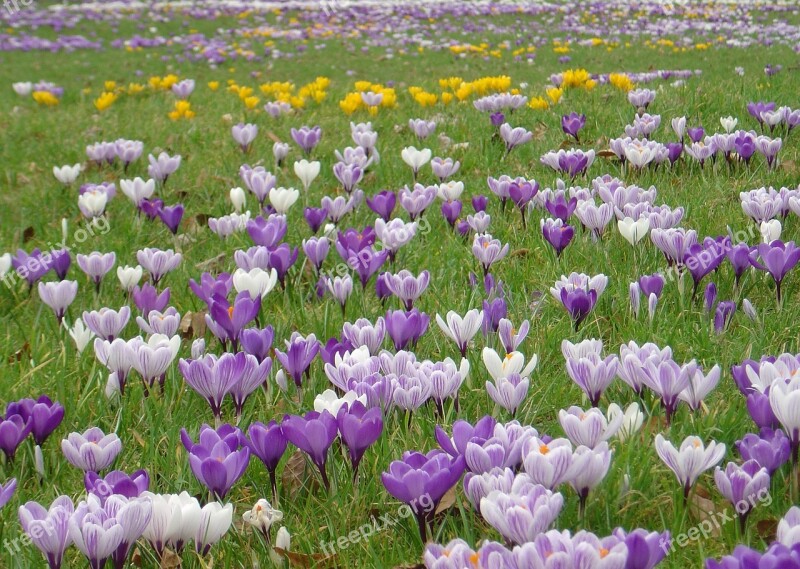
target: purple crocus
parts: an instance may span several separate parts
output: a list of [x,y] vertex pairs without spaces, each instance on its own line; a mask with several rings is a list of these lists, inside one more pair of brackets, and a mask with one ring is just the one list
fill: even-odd
[[455,200],[451,201],[444,201],[441,206],[441,212],[443,217],[452,228],[454,228],[456,223],[459,219],[463,206],[462,202],[459,200]]
[[104,478],[92,471],[86,472],[84,476],[84,484],[87,492],[95,495],[100,499],[101,503],[105,503],[106,499],[113,495],[119,495],[128,498],[136,498],[149,489],[150,479],[146,470],[142,469],[134,472],[129,475],[122,471],[118,470],[111,471]]
[[560,219],[555,219],[547,218],[540,221],[541,232],[546,241],[553,247],[558,258],[574,237],[574,228]]
[[135,305],[143,315],[148,315],[153,311],[164,312],[169,302],[171,293],[169,287],[165,288],[161,293],[150,283],[146,282],[141,287],[137,285],[133,288],[132,295]]
[[280,424],[273,420],[266,425],[260,422],[251,423],[248,432],[248,445],[252,454],[261,460],[269,472],[271,485],[273,502],[277,503],[278,496],[277,489],[276,471],[279,463],[286,450],[288,443]]
[[274,337],[274,329],[271,325],[262,329],[254,328],[243,329],[240,335],[239,340],[243,351],[255,357],[259,363],[263,361],[267,358],[273,343]]
[[398,310],[387,312],[385,318],[386,331],[393,342],[396,351],[404,350],[409,345],[415,346],[420,337],[427,331],[430,319],[428,315],[415,308],[409,311]]
[[565,195],[562,191],[555,195],[553,199],[548,198],[545,202],[545,207],[550,214],[555,218],[561,219],[565,224],[575,211],[577,204],[577,198],[571,197],[568,202]]
[[357,251],[348,250],[347,264],[356,271],[363,289],[365,289],[372,275],[378,272],[390,255],[390,251],[385,249],[377,252],[372,246],[368,246]]
[[197,479],[219,500],[223,500],[231,488],[241,477],[246,469],[249,461],[250,451],[245,438],[239,429],[227,424],[223,424],[216,430],[204,424],[200,429],[197,443],[193,442],[184,428],[181,429],[181,440],[189,456],[189,460],[192,471]]
[[282,240],[286,233],[288,228],[285,217],[275,215],[268,218],[259,216],[254,219],[247,222],[246,227],[246,231],[256,245],[273,248]]
[[670,543],[670,532],[667,530],[662,533],[654,532],[649,532],[643,529],[636,529],[630,532],[626,532],[621,528],[616,528],[613,532],[613,536],[625,543],[628,550],[628,557],[623,569],[653,569],[669,554],[669,549],[664,546]]
[[770,243],[761,243],[750,255],[751,264],[759,270],[769,272],[773,279],[776,285],[777,303],[781,304],[781,286],[784,279],[790,270],[795,267],[800,260],[800,249],[795,245],[794,241],[784,242],[779,240],[775,240]]
[[326,209],[322,208],[306,207],[303,212],[304,218],[313,234],[316,234],[322,226],[326,219],[328,213]]
[[348,449],[353,471],[353,480],[357,477],[359,464],[365,452],[380,436],[383,431],[382,411],[380,407],[374,407],[367,409],[360,401],[356,400],[352,404],[341,406],[336,418],[338,429],[343,443]]
[[308,455],[319,471],[326,490],[330,490],[330,484],[327,475],[326,466],[328,451],[339,433],[336,419],[326,409],[321,413],[314,411],[307,413],[304,418],[293,414],[285,416],[281,424],[282,432],[286,439]]
[[179,203],[172,206],[166,206],[159,209],[158,216],[163,223],[170,231],[174,235],[176,235],[185,211],[184,205]]
[[106,307],[101,308],[99,311],[83,312],[82,319],[86,326],[99,338],[111,342],[114,338],[118,337],[127,324],[130,318],[130,310],[128,306],[122,306],[118,312]]
[[9,403],[6,408],[6,419],[15,414],[21,416],[25,422],[31,420],[31,433],[36,444],[41,446],[63,420],[65,411],[63,406],[59,402],[54,402],[45,394],[36,399],[24,399]]
[[18,414],[7,414],[5,419],[0,420],[0,448],[4,453],[9,461],[12,461],[18,448],[32,430],[32,417],[25,418]]
[[530,141],[533,139],[533,133],[522,127],[512,127],[509,123],[505,123],[500,126],[499,130],[500,136],[504,143],[506,151],[505,153],[506,157],[514,148]]
[[561,122],[561,126],[564,133],[575,138],[576,142],[580,142],[578,134],[581,129],[583,129],[586,123],[586,115],[573,112],[568,115],[562,116]]
[[397,196],[394,192],[387,190],[383,190],[371,197],[366,197],[366,202],[369,208],[382,218],[383,220],[388,222],[390,220],[392,213],[396,206],[397,200]]
[[292,128],[291,133],[292,138],[297,145],[301,148],[306,156],[309,156],[312,150],[316,147],[320,140],[322,133],[320,126],[314,126],[313,128],[306,126],[302,126],[300,129]]
[[714,242],[707,244],[695,243],[688,247],[684,254],[682,259],[683,263],[688,270],[693,280],[693,286],[692,299],[696,296],[700,283],[704,277],[716,269],[721,263],[724,257],[724,250]]
[[216,295],[210,299],[209,312],[205,317],[207,325],[223,344],[230,342],[231,346],[234,351],[238,348],[239,336],[246,325],[256,318],[260,310],[261,304],[261,297],[257,295],[254,300],[247,291],[243,291],[237,295],[232,305],[228,303],[227,299]]
[[736,310],[736,303],[733,301],[721,301],[716,307],[713,323],[715,333],[719,334],[726,330],[730,324],[731,321]]
[[395,460],[390,464],[387,472],[382,473],[381,477],[383,485],[392,496],[409,506],[417,519],[422,543],[426,542],[428,526],[432,524],[436,508],[446,492],[456,484],[463,474],[465,467],[465,460],[462,455],[452,459],[447,453],[435,448],[426,454],[410,451],[404,453],[401,460]]
[[93,252],[88,255],[77,254],[76,258],[78,266],[92,281],[95,285],[95,289],[99,294],[100,284],[103,278],[112,268],[116,261],[116,254],[112,252],[104,254],[97,252]]
[[275,356],[277,360],[292,379],[299,390],[302,386],[302,378],[304,374],[308,377],[310,367],[320,348],[320,343],[314,334],[310,334],[305,337],[301,336],[298,332],[294,332],[289,339],[285,341],[286,351],[275,349]]
[[593,309],[597,301],[597,293],[594,289],[586,290],[579,288],[570,290],[566,287],[561,289],[560,299],[564,307],[573,319],[573,325],[576,332],[580,325]]
[[735,444],[744,461],[755,460],[760,466],[764,467],[771,476],[790,460],[791,446],[789,438],[779,429],[774,430],[768,427],[763,427],[759,434],[749,433]]
[[160,280],[167,274],[177,268],[183,258],[181,253],[176,253],[172,249],[164,250],[153,248],[145,248],[137,252],[137,259],[139,264],[149,273],[150,279],[153,285],[157,285]]

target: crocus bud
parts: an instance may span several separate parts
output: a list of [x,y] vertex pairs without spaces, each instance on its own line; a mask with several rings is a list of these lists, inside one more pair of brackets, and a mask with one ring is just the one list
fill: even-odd
[[749,317],[751,321],[756,322],[758,321],[758,316],[756,311],[753,305],[749,300],[745,298],[742,303],[742,308],[744,313]]
[[640,308],[640,303],[641,297],[640,288],[638,283],[634,282],[635,283],[630,283],[629,290],[630,299],[632,311],[633,311],[634,317],[638,319]]
[[275,380],[280,389],[285,392],[288,390],[288,385],[286,375],[283,369],[280,369],[276,374]]
[[38,444],[35,447],[35,469],[39,476],[43,478],[45,475],[43,456],[41,448]]
[[203,357],[205,353],[206,344],[204,338],[200,338],[193,341],[191,347],[191,355],[192,359],[199,359]]
[[241,212],[246,203],[246,198],[244,190],[240,187],[235,187],[230,190],[230,199],[236,212],[239,213]]
[[649,322],[652,323],[653,321],[658,302],[658,298],[655,293],[651,293],[648,300],[648,314]]

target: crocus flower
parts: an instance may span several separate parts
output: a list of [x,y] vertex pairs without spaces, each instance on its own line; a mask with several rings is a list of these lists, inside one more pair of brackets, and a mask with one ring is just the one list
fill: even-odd
[[41,446],[63,420],[65,411],[63,406],[59,402],[54,402],[45,394],[36,399],[24,399],[9,403],[6,408],[6,418],[16,414],[21,416],[26,423],[30,417],[30,431],[36,444]]
[[184,205],[179,203],[171,206],[164,206],[158,210],[158,217],[174,236],[176,235],[185,211]]
[[213,296],[209,305],[209,314],[206,314],[206,323],[215,335],[224,343],[230,342],[234,351],[238,347],[239,337],[244,327],[258,315],[261,305],[261,297],[251,298],[249,292],[240,292],[231,306],[224,297]]
[[273,420],[266,425],[259,422],[250,423],[247,444],[252,454],[261,460],[269,472],[271,484],[273,501],[277,502],[278,497],[277,490],[276,471],[279,463],[286,450],[288,443],[280,424]]
[[111,471],[103,478],[95,472],[91,471],[86,472],[84,476],[84,483],[86,491],[100,498],[101,504],[105,503],[106,499],[113,495],[118,495],[127,498],[136,498],[148,490],[150,481],[149,476],[146,470],[141,469],[129,475],[122,471],[118,470]]
[[61,569],[63,554],[72,542],[69,532],[69,521],[74,511],[73,501],[67,496],[60,496],[52,502],[48,510],[37,502],[28,502],[19,508],[19,518],[23,531],[27,534],[31,541],[44,555],[50,569]]
[[397,202],[397,197],[394,192],[387,190],[383,190],[371,197],[367,197],[366,202],[369,208],[382,218],[381,219],[387,223],[390,219]]
[[608,443],[604,441],[600,443],[594,448],[579,446],[573,455],[572,464],[572,475],[569,479],[569,483],[579,496],[579,512],[582,519],[584,517],[585,507],[589,492],[600,484],[607,474],[609,469],[612,452],[608,447]]
[[294,172],[300,180],[303,185],[304,190],[308,191],[311,184],[319,174],[321,164],[317,161],[310,162],[307,160],[303,159],[294,163]]
[[533,139],[533,133],[522,127],[512,127],[509,123],[505,123],[500,126],[499,130],[500,136],[504,143],[506,151],[505,153],[506,157],[514,148],[530,141]]
[[594,407],[585,411],[578,407],[573,406],[566,410],[559,410],[559,421],[570,441],[576,446],[585,446],[591,448],[597,447],[600,443],[608,440],[613,437],[622,426],[624,416],[620,413],[613,415],[610,422],[600,410]]
[[415,308],[410,311],[388,311],[385,317],[386,330],[389,336],[392,340],[397,351],[403,350],[410,344],[415,346],[419,339],[427,330],[430,319],[428,315]]
[[[291,128],[291,134],[292,138],[296,144],[300,147],[307,156],[310,155],[311,151],[316,147],[320,140],[322,133],[322,129],[318,126],[312,127],[304,126],[299,129]],[[276,160],[278,159],[276,153]]]
[[190,466],[195,477],[215,496],[219,499],[224,499],[231,488],[241,477],[246,469],[250,458],[250,451],[245,438],[239,429],[223,423],[216,431],[204,423],[200,429],[197,443],[193,442],[185,429],[181,428],[181,440],[188,454]]
[[302,378],[303,374],[308,375],[309,369],[313,360],[319,351],[321,345],[314,334],[310,334],[306,337],[301,336],[298,332],[294,332],[289,340],[285,341],[286,348],[285,352],[275,349],[275,355],[278,362],[282,365],[286,372],[294,381],[297,388],[300,389],[302,385]]
[[93,427],[82,433],[72,432],[67,438],[62,440],[61,447],[65,457],[69,463],[85,472],[91,471],[96,472],[108,468],[122,449],[122,443],[116,433],[105,434],[97,427]]
[[480,329],[483,319],[483,312],[476,309],[472,309],[466,313],[463,318],[453,311],[449,311],[446,315],[446,322],[438,313],[436,316],[436,321],[439,327],[446,336],[455,342],[462,356],[466,357],[467,348],[470,341]]
[[232,126],[231,133],[234,140],[241,148],[242,152],[247,153],[249,150],[258,133],[258,126],[254,124],[249,124],[240,123]]
[[148,169],[148,175],[155,180],[160,181],[162,185],[166,184],[168,177],[177,170],[181,163],[181,155],[170,156],[162,151],[156,159],[151,153],[148,157],[149,164]]
[[763,427],[759,434],[748,433],[740,440],[736,442],[736,446],[744,461],[755,460],[760,466],[764,467],[771,476],[789,460],[791,452],[791,447],[789,439],[780,429],[774,430],[768,427]]
[[360,462],[365,452],[380,436],[383,430],[382,410],[378,407],[366,408],[361,401],[356,400],[348,406],[340,408],[336,417],[338,429],[343,443],[348,449],[353,471],[354,481],[357,475]]
[[563,496],[559,493],[554,493],[543,486],[526,481],[524,477],[518,477],[508,495],[496,489],[480,500],[480,509],[482,517],[504,537],[508,542],[519,545],[533,541],[540,534],[546,531],[553,523],[563,507]]
[[278,523],[283,520],[283,513],[279,510],[274,509],[270,503],[265,499],[259,499],[253,508],[245,512],[242,517],[244,522],[251,525],[260,531],[268,544],[271,540],[270,537],[270,529],[273,524]]
[[336,418],[325,409],[322,413],[310,412],[303,417],[292,415],[285,416],[281,424],[281,429],[286,439],[308,455],[319,471],[326,490],[330,490],[330,484],[327,475],[326,466],[328,451],[338,434],[338,428]]
[[608,356],[604,359],[596,353],[590,353],[583,357],[577,358],[568,357],[566,363],[568,375],[583,391],[589,399],[593,407],[597,407],[601,396],[605,390],[615,378],[619,364],[619,358],[613,354]]
[[735,507],[743,536],[745,531],[747,518],[753,506],[752,500],[756,498],[761,499],[769,492],[770,476],[767,469],[754,460],[749,460],[740,466],[732,462],[728,463],[723,471],[718,465],[714,476],[716,485],[720,492]]
[[4,484],[0,484],[0,509],[8,503],[13,495],[17,487],[17,483],[16,479],[12,478]]
[[38,282],[38,290],[41,300],[51,308],[54,312],[59,326],[61,325],[63,317],[67,309],[72,303],[77,295],[78,285],[76,281],[63,280],[58,282]]
[[77,264],[81,269],[94,283],[97,291],[99,292],[100,284],[104,276],[112,269],[116,259],[116,254],[112,252],[104,254],[94,252],[89,255],[83,255],[79,254],[76,256]]
[[402,149],[401,156],[403,160],[408,166],[412,168],[413,180],[416,181],[420,169],[431,160],[432,152],[430,149],[426,148],[419,150],[412,146]]
[[507,376],[494,378],[493,381],[486,381],[485,386],[488,393],[491,399],[514,416],[517,410],[527,396],[529,390],[530,382],[529,377],[524,377],[518,373],[512,373]]
[[655,444],[657,453],[662,460],[675,474],[683,489],[684,500],[688,499],[692,487],[703,472],[713,467],[722,460],[726,449],[725,445],[711,441],[707,448],[698,436],[688,436],[677,450],[672,443],[664,439],[661,434],[656,434]]
[[229,503],[224,506],[218,502],[210,502],[201,509],[199,518],[199,522],[194,538],[196,551],[199,555],[203,556],[207,555],[211,547],[221,539],[230,528],[232,524],[233,512],[233,505]]
[[563,251],[571,241],[574,236],[574,228],[566,224],[560,219],[554,219],[549,218],[540,220],[540,226],[542,234],[545,239],[555,250],[557,257],[559,257]]
[[580,114],[573,112],[568,115],[562,116],[561,122],[561,126],[564,133],[575,138],[576,142],[579,142],[579,131],[584,128],[586,121],[586,117],[584,114]]
[[413,303],[418,299],[427,288],[430,280],[430,273],[427,271],[423,271],[416,277],[409,271],[404,269],[396,274],[388,273],[385,274],[385,283],[394,296],[403,302],[406,311],[410,311],[413,307]]
[[481,264],[484,271],[484,275],[488,274],[491,266],[495,263],[504,258],[509,252],[509,243],[503,245],[500,240],[493,238],[489,233],[475,236],[472,247],[473,254]]
[[387,472],[382,473],[381,477],[383,485],[392,496],[409,506],[417,519],[422,541],[426,542],[427,528],[432,523],[437,506],[447,491],[457,483],[464,471],[465,464],[463,455],[453,459],[443,451],[436,449],[426,454],[410,451],[404,453],[401,460],[395,460],[390,464]]
[[800,249],[795,245],[794,241],[784,242],[777,240],[770,243],[762,243],[751,253],[750,258],[751,264],[759,270],[766,271],[771,275],[776,285],[777,300],[780,306],[781,300],[781,286],[784,279],[788,273],[800,260]]

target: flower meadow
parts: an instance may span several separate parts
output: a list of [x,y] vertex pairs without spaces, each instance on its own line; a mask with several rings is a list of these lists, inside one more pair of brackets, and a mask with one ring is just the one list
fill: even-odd
[[796,323],[800,317],[800,213],[798,59],[800,52],[800,7],[794,2],[480,2],[328,2],[6,3],[0,11],[0,158],[4,186],[0,198],[0,567],[336,567],[470,569],[800,568],[800,354]]

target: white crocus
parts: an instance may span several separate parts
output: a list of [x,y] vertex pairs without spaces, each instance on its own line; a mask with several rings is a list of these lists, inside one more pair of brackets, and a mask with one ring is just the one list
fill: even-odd
[[282,521],[284,516],[282,511],[273,508],[269,502],[265,499],[259,499],[251,510],[245,512],[242,517],[244,522],[251,525],[268,538],[271,526],[276,523]]
[[200,522],[194,537],[196,552],[202,556],[206,555],[212,546],[219,541],[230,528],[232,524],[233,514],[233,505],[229,503],[224,506],[217,502],[211,502],[202,508],[200,516]]
[[63,184],[68,185],[72,184],[77,178],[82,169],[81,164],[78,163],[71,166],[67,165],[60,167],[53,166],[53,173],[57,180]]
[[645,237],[649,231],[650,225],[648,218],[644,217],[640,217],[638,220],[634,220],[630,217],[626,217],[618,221],[618,226],[620,234],[632,245],[635,245]]
[[123,179],[119,181],[120,189],[135,205],[139,206],[145,199],[149,199],[155,191],[155,180],[151,178],[146,181],[139,177],[134,178],[136,179],[130,180]]
[[235,271],[233,277],[233,284],[237,292],[247,291],[252,300],[259,296],[263,298],[275,287],[278,277],[276,270],[273,268],[268,271],[256,267],[248,271],[240,268]]
[[240,187],[235,187],[230,190],[230,199],[233,205],[234,209],[236,213],[241,213],[246,203],[246,196],[244,190]]
[[123,289],[128,293],[132,292],[143,276],[143,271],[142,267],[138,265],[134,267],[126,265],[126,266],[117,268],[117,276]]
[[33,84],[30,82],[16,82],[11,85],[13,89],[17,95],[26,97],[32,94]]
[[293,188],[288,188],[278,187],[270,190],[269,197],[270,202],[278,214],[286,214],[291,206],[299,199],[300,191]]
[[319,174],[321,165],[319,161],[310,161],[303,159],[294,163],[294,172],[303,184],[304,190],[308,190],[311,184]]
[[782,228],[781,222],[777,219],[772,219],[772,220],[760,222],[760,232],[764,243],[771,243],[772,241],[780,239]]
[[523,378],[529,378],[536,366],[538,361],[538,357],[535,353],[525,365],[525,356],[520,352],[516,351],[509,353],[503,358],[493,349],[485,347],[482,353],[483,361],[487,371],[494,380],[501,378],[506,378],[515,373],[519,374]]
[[610,403],[606,414],[609,422],[613,422],[622,414],[622,423],[617,433],[617,437],[621,443],[640,430],[644,421],[644,414],[640,411],[638,403],[632,402],[624,411],[615,403]]
[[12,258],[9,252],[4,254],[0,256],[0,278],[4,277],[10,270],[12,266]]
[[736,127],[738,123],[738,119],[731,116],[727,116],[729,117],[724,117],[720,118],[720,123],[726,133],[731,133]]
[[357,400],[366,406],[367,402],[366,394],[359,397],[355,391],[349,391],[340,399],[334,390],[328,389],[317,395],[314,401],[314,410],[320,414],[326,409],[332,416],[336,417],[340,409],[345,405],[351,406]]
[[410,146],[403,149],[401,153],[401,156],[404,162],[412,168],[415,178],[421,168],[431,160],[432,155],[432,151],[426,148],[418,151],[414,146]]
[[64,321],[64,326],[74,341],[79,354],[83,352],[83,351],[94,336],[94,333],[85,326],[83,320],[79,317],[77,317],[71,329],[67,325]]

